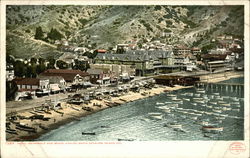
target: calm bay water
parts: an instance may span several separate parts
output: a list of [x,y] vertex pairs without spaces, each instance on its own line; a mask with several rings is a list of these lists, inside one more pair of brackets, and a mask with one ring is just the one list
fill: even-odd
[[[191,88],[174,91],[169,94],[165,93],[152,97],[132,102],[116,107],[107,109],[83,118],[79,121],[70,123],[48,133],[40,137],[37,141],[116,141],[119,139],[132,139],[138,141],[156,141],[179,140],[244,140],[244,88],[238,88],[233,90],[224,88],[216,87],[206,87],[201,88]],[[196,123],[205,120],[210,123],[214,123],[220,121],[219,126],[224,127],[223,133],[218,134],[212,134],[212,137],[205,137],[204,133],[201,129],[201,125]],[[164,124],[175,121],[182,125],[183,130],[187,132],[176,131],[169,127],[164,127]],[[222,82],[225,83],[244,83],[244,78],[237,78]],[[94,132],[96,135],[82,135],[82,132]],[[202,98],[201,102],[196,102],[195,98]],[[175,107],[177,103],[179,107]],[[170,108],[171,112],[167,112]],[[174,104],[173,102],[178,102]]]

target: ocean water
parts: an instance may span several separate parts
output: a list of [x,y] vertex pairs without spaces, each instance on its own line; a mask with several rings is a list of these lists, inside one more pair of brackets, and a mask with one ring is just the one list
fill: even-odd
[[[179,90],[168,93],[163,93],[157,96],[135,101],[116,107],[110,108],[83,118],[79,121],[70,123],[43,135],[36,141],[116,141],[119,139],[141,141],[157,141],[180,140],[244,140],[244,91],[243,87],[239,88],[234,87],[234,89],[217,87],[204,86],[204,87],[184,89]],[[208,133],[208,134],[201,130],[202,125],[198,123],[205,120],[211,124],[216,124],[220,127],[223,127],[223,132],[217,133]],[[183,132],[172,129],[174,128],[163,126],[171,122],[177,122],[182,125]],[[222,82],[225,83],[244,83],[243,77]],[[91,132],[96,134],[94,135],[82,135],[82,132]],[[202,98],[201,100],[197,98]]]

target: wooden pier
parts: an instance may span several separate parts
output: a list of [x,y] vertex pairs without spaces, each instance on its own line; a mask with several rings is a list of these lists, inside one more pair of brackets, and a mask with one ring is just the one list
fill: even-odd
[[202,82],[198,82],[194,85],[197,87],[203,87],[207,89],[207,88],[216,89],[225,89],[227,91],[238,91],[244,89],[244,84],[238,83],[216,83]]

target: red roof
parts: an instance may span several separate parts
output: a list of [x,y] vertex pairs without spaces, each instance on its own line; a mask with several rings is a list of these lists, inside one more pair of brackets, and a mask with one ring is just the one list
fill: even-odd
[[40,80],[36,78],[15,78],[13,81],[18,85],[39,85],[39,82]]
[[108,51],[104,49],[97,49],[97,52],[100,53],[106,53]]
[[42,76],[59,76],[63,77],[65,81],[70,82],[72,82],[74,79],[76,75],[80,75],[82,77],[88,76],[89,74],[85,72],[78,70],[73,70],[57,69],[49,69],[40,74]]

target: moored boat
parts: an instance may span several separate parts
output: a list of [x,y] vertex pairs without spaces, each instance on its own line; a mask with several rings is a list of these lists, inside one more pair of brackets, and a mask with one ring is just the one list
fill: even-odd
[[202,130],[206,132],[222,132],[223,131],[223,127],[221,127],[209,125],[210,126],[202,126]]
[[96,133],[94,132],[82,132],[82,135],[96,135]]
[[176,122],[170,122],[164,125],[165,127],[176,128],[182,128],[182,125]]

